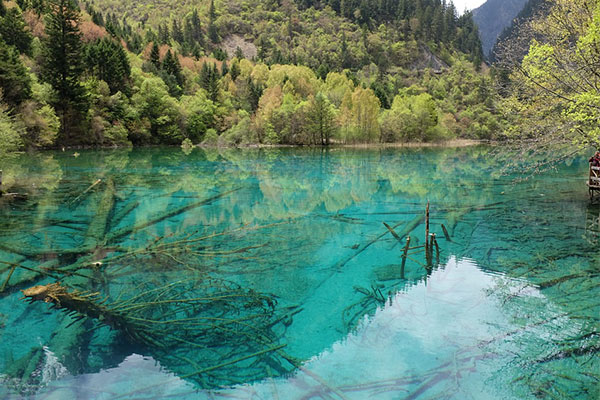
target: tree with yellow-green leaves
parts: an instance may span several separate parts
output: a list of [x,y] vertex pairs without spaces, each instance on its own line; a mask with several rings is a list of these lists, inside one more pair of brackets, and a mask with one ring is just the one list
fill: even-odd
[[380,128],[378,118],[380,107],[380,101],[371,89],[365,89],[361,87],[357,87],[352,94],[348,93],[343,100],[341,106],[340,119],[342,140],[349,143],[367,143],[378,142],[380,138]]
[[[514,64],[511,76],[512,85],[510,95],[506,98],[504,105],[507,115],[513,117],[513,134],[535,139],[538,145],[552,145],[564,143],[586,146],[600,144],[600,51],[600,0],[555,0],[546,15],[535,18],[528,23],[527,29],[521,29],[522,35],[527,35],[531,38],[529,48],[522,62]],[[505,54],[511,51],[509,41],[503,50]],[[512,43],[518,43],[524,38],[516,38]]]

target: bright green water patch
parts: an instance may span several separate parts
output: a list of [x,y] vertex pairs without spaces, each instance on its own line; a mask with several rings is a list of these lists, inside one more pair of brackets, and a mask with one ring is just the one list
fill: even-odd
[[[590,205],[585,185],[586,159],[569,160],[554,171],[515,183],[516,176],[503,176],[488,147],[451,149],[200,151],[186,155],[179,149],[84,151],[77,157],[66,153],[40,153],[0,161],[8,191],[28,194],[27,199],[0,199],[0,353],[1,395],[10,398],[230,398],[516,398],[599,398],[600,274],[598,248],[600,208]],[[86,305],[89,318],[63,312],[68,302],[30,303],[20,300],[20,289],[58,281],[70,290],[94,294]],[[441,256],[432,255],[431,269],[421,249],[412,250],[402,278],[402,252],[407,234],[415,248],[425,243],[424,209],[431,202],[431,231],[437,234]],[[389,233],[383,222],[393,226],[400,242]]]

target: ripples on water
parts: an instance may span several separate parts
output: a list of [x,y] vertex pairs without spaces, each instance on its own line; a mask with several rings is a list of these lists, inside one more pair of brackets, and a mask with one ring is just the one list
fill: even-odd
[[[194,151],[187,155],[176,149],[157,149],[84,152],[78,158],[62,153],[40,153],[2,161],[5,182],[12,191],[29,193],[28,200],[0,201],[0,287],[6,283],[0,303],[0,365],[3,382],[0,395],[10,398],[209,398],[473,398],[599,398],[599,360],[600,270],[597,253],[599,208],[589,204],[584,181],[586,160],[575,159],[553,171],[516,184],[513,176],[501,176],[488,147],[462,149]],[[97,291],[114,308],[119,301],[141,302],[137,295],[180,281],[199,283],[162,291],[161,298],[188,298],[186,313],[230,321],[200,338],[181,331],[206,328],[197,323],[161,329],[167,349],[138,343],[87,318],[78,322],[43,303],[27,304],[16,290],[58,279],[73,289]],[[426,231],[421,219],[428,199],[431,203],[431,230],[437,233],[441,248],[440,263],[428,271],[422,254],[416,254],[406,263],[405,280],[400,277],[402,247],[383,225],[386,221],[401,236],[409,232],[413,246],[423,245]],[[209,286],[214,296],[228,293],[243,297],[243,303],[197,303],[197,296],[205,296]],[[168,306],[158,314],[164,320],[185,320]],[[440,224],[447,226],[452,242],[445,240]],[[78,275],[64,275],[66,267]],[[85,192],[98,178],[103,181]],[[33,274],[43,266],[44,275]]]

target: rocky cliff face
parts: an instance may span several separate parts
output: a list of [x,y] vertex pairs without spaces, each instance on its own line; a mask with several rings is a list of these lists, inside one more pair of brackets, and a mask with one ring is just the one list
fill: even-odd
[[489,53],[503,29],[511,25],[512,20],[517,16],[527,2],[527,0],[489,0],[478,8],[473,11],[473,17],[478,26],[482,42],[484,54],[486,55]]

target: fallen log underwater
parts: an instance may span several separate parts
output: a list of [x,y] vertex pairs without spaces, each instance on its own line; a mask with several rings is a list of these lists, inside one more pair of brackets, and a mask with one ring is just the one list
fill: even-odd
[[133,343],[144,346],[162,366],[176,373],[179,377],[196,381],[203,387],[214,387],[235,383],[237,378],[245,381],[244,368],[237,368],[236,364],[253,360],[246,367],[252,369],[264,369],[265,365],[275,368],[278,374],[286,374],[296,367],[292,363],[293,358],[280,351],[286,345],[280,342],[289,318],[299,311],[295,306],[277,310],[277,299],[270,295],[259,293],[224,280],[205,277],[180,281],[136,291],[111,303],[99,293],[88,293],[75,290],[70,291],[60,283],[41,285],[22,290],[23,298],[31,303],[42,302],[50,304],[52,308],[66,312],[73,323],[90,318],[117,331]]

